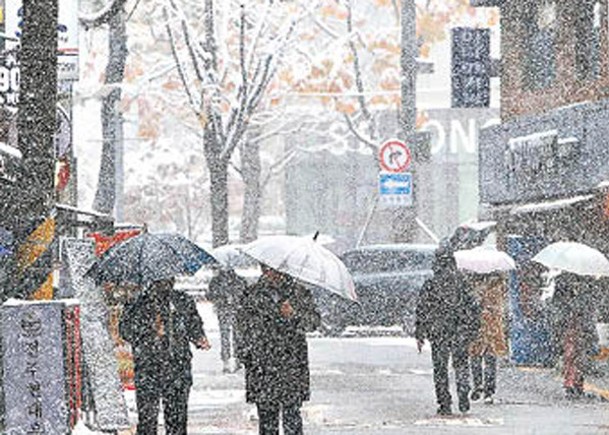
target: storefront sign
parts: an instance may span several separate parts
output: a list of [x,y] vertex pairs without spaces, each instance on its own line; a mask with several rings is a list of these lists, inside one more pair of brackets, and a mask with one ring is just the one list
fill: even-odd
[[[58,80],[78,80],[78,56],[79,52],[78,37],[78,0],[59,0],[58,11],[58,24],[57,28],[58,38]],[[18,45],[23,29],[23,13],[21,0],[12,0],[7,2],[5,12],[5,32],[7,37],[6,46],[9,49],[14,48]]]
[[14,51],[12,52],[8,52],[1,56],[0,57],[0,107],[15,109],[16,107],[17,109],[20,84],[20,72],[17,53]]
[[69,433],[68,422],[68,410],[66,404],[64,352],[62,336],[62,319],[63,303],[48,301],[43,302],[9,301],[2,306],[1,311],[3,355],[3,375],[5,414],[5,424],[4,433],[13,434],[62,434]]
[[588,193],[606,180],[609,172],[609,100],[563,108],[535,116],[518,118],[481,130],[479,164],[480,195],[483,203],[500,204],[534,202],[568,198]]

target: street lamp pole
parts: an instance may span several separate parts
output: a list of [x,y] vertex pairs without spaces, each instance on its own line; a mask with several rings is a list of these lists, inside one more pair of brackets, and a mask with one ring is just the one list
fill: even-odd
[[395,241],[414,241],[416,226],[415,220],[417,207],[416,174],[417,156],[419,155],[415,136],[417,111],[416,106],[416,90],[418,46],[416,38],[416,9],[415,0],[401,0],[401,47],[400,56],[401,108],[399,116],[399,131],[401,138],[412,150],[413,159],[410,171],[412,175],[413,185],[413,204],[408,207],[402,207],[395,215],[393,225]]

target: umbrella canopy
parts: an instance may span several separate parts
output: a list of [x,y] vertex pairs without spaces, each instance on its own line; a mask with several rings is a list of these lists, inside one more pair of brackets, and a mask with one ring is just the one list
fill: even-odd
[[549,245],[532,258],[532,261],[536,262],[550,268],[585,276],[609,276],[609,260],[598,250],[584,244],[573,242],[558,242]]
[[211,251],[211,255],[223,266],[229,268],[245,268],[257,266],[257,262],[249,256],[244,254],[241,249],[245,245],[236,244],[231,245],[224,245],[214,249]]
[[478,247],[471,249],[458,251],[454,254],[458,269],[460,269],[482,274],[496,272],[513,271],[516,267],[515,261],[506,253],[493,248],[483,247]]
[[467,250],[481,245],[491,232],[496,228],[496,221],[482,221],[480,222],[470,222],[459,225],[451,235],[443,239],[440,243],[440,249],[444,251],[453,252],[460,250]]
[[319,286],[348,299],[356,300],[356,296],[353,279],[343,262],[334,254],[316,242],[314,238],[291,236],[269,236],[257,240],[241,248],[242,251],[262,263],[276,270],[308,283]]
[[211,255],[197,245],[179,234],[156,234],[144,233],[114,246],[107,251],[89,270],[87,274],[95,278],[96,282],[130,283],[140,285],[181,275],[192,275],[204,264],[212,263],[216,261]]

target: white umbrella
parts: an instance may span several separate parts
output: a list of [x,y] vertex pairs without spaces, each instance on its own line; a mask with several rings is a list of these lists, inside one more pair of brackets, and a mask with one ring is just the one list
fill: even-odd
[[353,279],[343,262],[335,255],[315,241],[313,237],[281,236],[268,236],[257,240],[240,248],[243,252],[274,269],[311,284],[319,286],[348,299],[356,300],[356,296]]
[[486,273],[510,271],[516,268],[515,261],[506,253],[491,247],[478,247],[473,249],[456,251],[454,255],[458,268],[461,269],[483,274]]
[[211,250],[210,254],[223,266],[230,268],[248,268],[256,265],[255,261],[243,253],[240,249],[245,245],[237,244],[224,245]]
[[558,242],[549,245],[538,253],[532,260],[549,268],[586,276],[609,276],[609,260],[598,250],[584,244],[575,242]]

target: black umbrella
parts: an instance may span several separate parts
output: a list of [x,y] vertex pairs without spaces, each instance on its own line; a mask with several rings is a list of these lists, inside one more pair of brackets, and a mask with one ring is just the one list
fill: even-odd
[[186,238],[178,234],[156,234],[144,233],[112,247],[90,268],[87,274],[95,279],[98,284],[103,282],[122,283],[130,283],[140,285],[181,275],[192,275],[203,265],[217,261],[206,251]]
[[497,223],[493,221],[488,221],[486,222],[482,222],[468,223],[458,226],[452,234],[441,241],[439,251],[442,252],[454,253],[455,251],[472,249],[481,245],[493,230],[494,231]]

